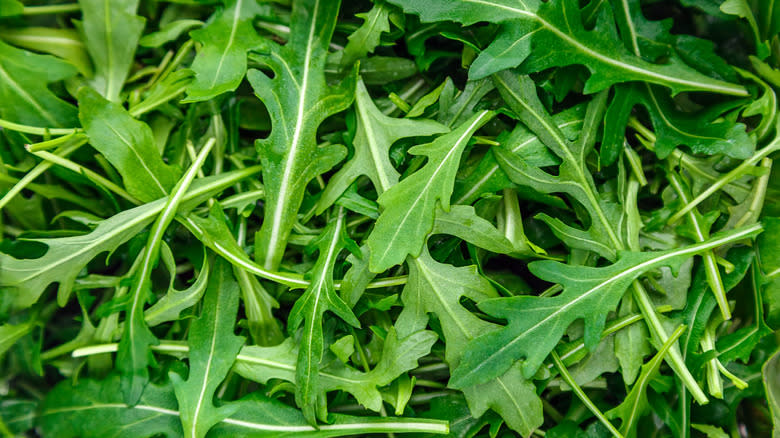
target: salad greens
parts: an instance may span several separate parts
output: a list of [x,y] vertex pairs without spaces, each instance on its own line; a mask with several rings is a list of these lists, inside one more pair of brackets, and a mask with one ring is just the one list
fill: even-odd
[[780,157],[780,6],[773,0],[606,0],[277,0],[81,0],[74,2],[0,0],[0,390],[0,435],[56,437],[359,436],[550,437],[780,437],[780,179],[772,161]]

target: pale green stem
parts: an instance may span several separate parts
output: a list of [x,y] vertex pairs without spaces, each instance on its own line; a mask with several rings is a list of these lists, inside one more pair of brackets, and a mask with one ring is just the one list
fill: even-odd
[[12,130],[13,131],[42,136],[51,135],[66,135],[79,132],[83,132],[83,130],[79,128],[45,128],[19,124],[5,120],[0,119],[0,128]]
[[135,204],[139,204],[142,202],[113,182],[91,170],[72,161],[46,151],[31,152],[38,157],[44,160],[68,169],[83,175],[123,198]]
[[24,6],[22,14],[30,16],[35,15],[54,14],[75,12],[80,11],[80,5],[77,3],[70,4],[60,4],[56,5],[36,6]]
[[[48,161],[44,161],[39,163],[22,177],[0,200],[0,210],[2,210],[7,204],[12,199],[28,185],[41,175],[53,165],[53,163]],[[50,154],[60,158],[69,155],[75,151],[81,146],[86,143],[86,140],[83,141],[64,146],[61,150],[56,153],[58,155]]]
[[717,180],[685,206],[671,217],[667,222],[671,224],[677,221],[703,201],[722,188],[731,182],[745,175],[751,167],[773,152],[780,150],[780,136],[771,142],[770,144],[759,150],[755,154],[735,168]]
[[[706,365],[706,374],[707,382],[710,394],[714,397],[721,399],[723,398],[723,383],[720,372],[718,367],[719,361],[716,357],[708,361]],[[715,350],[715,341],[710,329],[707,328],[701,338],[700,342],[703,352]]]
[[[726,293],[717,264],[717,261],[713,251],[706,251],[702,256],[704,263],[707,282],[715,297],[724,320],[729,320],[731,317],[731,311],[727,300]],[[678,198],[685,204],[690,203],[690,197],[679,176],[674,171],[668,171],[667,176],[670,183],[677,194]],[[704,242],[709,236],[709,231],[704,229],[699,221],[700,215],[696,209],[692,209],[688,214],[688,219],[694,230],[697,242]]]
[[53,139],[31,144],[25,146],[29,152],[36,152],[44,150],[48,150],[53,149],[69,141],[76,140],[75,142],[80,142],[84,140],[81,144],[87,141],[86,135],[79,133],[73,132],[73,133],[55,138]]
[[576,382],[556,352],[552,350],[551,356],[555,365],[564,381],[572,388],[572,390],[582,402],[613,435],[618,438],[623,438],[623,436],[595,405]]

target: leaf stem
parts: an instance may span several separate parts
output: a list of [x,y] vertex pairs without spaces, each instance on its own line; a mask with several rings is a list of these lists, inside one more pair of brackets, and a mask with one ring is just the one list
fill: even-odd
[[[727,300],[726,293],[717,264],[717,261],[713,251],[707,251],[701,255],[704,262],[707,282],[715,297],[724,320],[729,320],[731,317],[731,311]],[[697,209],[695,208],[688,212],[688,219],[695,232],[697,242],[704,242],[709,236],[709,231],[703,228],[700,222],[701,217]],[[674,171],[668,171],[667,177],[671,185],[677,194],[679,199],[685,204],[690,203],[690,196],[681,179]]]
[[720,178],[676,213],[670,217],[667,223],[671,224],[676,222],[707,198],[731,182],[743,176],[748,172],[750,168],[773,152],[780,150],[780,135],[768,145],[758,151],[751,157],[743,162],[738,166]]
[[[49,161],[44,161],[39,163],[32,169],[25,174],[0,200],[0,210],[2,210],[8,203],[12,199],[26,187],[41,175],[53,165],[53,163]],[[69,155],[86,143],[86,140],[63,146],[54,156],[61,158]]]
[[[70,170],[83,175],[123,198],[135,204],[141,204],[141,201],[113,182],[93,171],[64,157],[45,151],[39,151],[37,152],[29,151],[34,155],[46,161],[66,168]],[[82,144],[87,143],[85,138]]]
[[575,394],[582,402],[613,435],[618,438],[623,438],[623,436],[598,408],[577,383],[566,367],[561,359],[555,351],[551,351],[551,356],[555,366],[563,379],[572,389]]
[[42,136],[51,135],[66,135],[81,132],[84,130],[80,128],[46,128],[20,124],[1,119],[0,120],[0,128],[12,130],[13,131]]
[[25,6],[23,9],[22,15],[32,16],[37,15],[67,13],[80,11],[80,5],[77,3],[73,3],[69,4],[46,5],[42,6]]

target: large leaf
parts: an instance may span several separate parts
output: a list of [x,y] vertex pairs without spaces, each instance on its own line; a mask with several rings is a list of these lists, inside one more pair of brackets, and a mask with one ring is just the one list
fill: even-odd
[[367,239],[367,243],[370,249],[370,267],[373,272],[382,272],[395,265],[403,262],[407,255],[417,256],[421,252],[426,236],[432,230],[436,206],[440,205],[444,211],[448,211],[455,178],[461,155],[471,135],[492,117],[492,112],[482,111],[472,117],[455,130],[438,138],[432,143],[415,146],[408,151],[413,154],[426,156],[428,160],[425,166],[382,194],[378,200],[382,210],[374,229]]
[[273,71],[273,78],[258,70],[249,70],[248,78],[258,97],[262,100],[271,116],[273,126],[269,138],[256,141],[263,169],[263,182],[266,188],[266,197],[264,221],[255,243],[255,258],[267,269],[276,269],[282,259],[287,240],[303,198],[306,184],[314,177],[330,169],[346,155],[345,147],[334,145],[317,147],[316,129],[325,118],[346,108],[352,101],[355,76],[350,74],[341,87],[330,87],[326,84],[324,71],[327,48],[334,29],[340,1],[328,2],[322,0],[299,0],[294,3],[290,39],[284,46],[273,44],[269,46],[269,53],[263,57]]
[[602,267],[589,267],[563,264],[550,261],[540,261],[529,263],[529,268],[538,278],[562,285],[563,291],[555,297],[518,296],[485,301],[479,304],[479,308],[486,313],[497,318],[504,318],[509,322],[506,327],[479,337],[470,343],[464,354],[463,361],[453,374],[450,384],[455,387],[464,387],[484,382],[503,373],[517,360],[523,359],[523,373],[527,378],[533,375],[573,321],[583,319],[585,323],[585,346],[590,349],[598,343],[608,312],[613,310],[632,282],[645,272],[664,266],[673,266],[696,254],[733,242],[754,236],[761,231],[760,226],[751,226],[714,236],[705,242],[674,250],[657,252],[624,252],[613,265]]
[[47,84],[69,78],[77,73],[76,69],[68,63],[49,55],[40,55],[13,47],[0,40],[0,98],[4,104],[0,106],[0,117],[18,123],[47,127],[72,127],[77,125],[76,108],[60,99],[47,88]]
[[215,14],[206,27],[191,32],[191,37],[202,45],[193,62],[191,68],[195,73],[195,80],[187,89],[187,102],[204,101],[223,93],[235,90],[242,80],[247,70],[247,52],[261,46],[263,42],[252,25],[252,21],[260,9],[256,0],[225,0],[226,7]]
[[[479,275],[475,266],[457,268],[436,262],[424,248],[421,256],[407,260],[410,270],[409,279],[402,293],[404,307],[396,324],[401,335],[424,328],[428,322],[428,313],[435,313],[442,328],[446,345],[445,356],[451,370],[455,370],[462,359],[462,355],[468,343],[484,333],[496,330],[499,326],[479,319],[460,303],[464,297],[479,303],[498,295],[487,280]],[[541,400],[536,395],[534,385],[523,377],[519,367],[512,368],[486,382],[463,389],[473,416],[478,419],[488,408],[498,411],[510,427],[527,436],[543,423]]]
[[[437,0],[422,2],[411,0],[390,0],[408,12],[420,15],[423,22],[449,20],[468,25],[483,21],[502,24],[495,39],[475,60],[469,71],[470,78],[481,78],[502,70],[520,65],[525,72],[536,72],[551,67],[578,64],[584,65],[591,73],[585,85],[585,93],[597,92],[614,83],[632,81],[644,81],[669,87],[675,93],[690,90],[710,91],[743,96],[748,93],[740,86],[710,78],[685,65],[677,56],[672,56],[663,64],[653,64],[631,54],[621,44],[608,8],[601,8],[594,30],[585,30],[578,4],[571,0],[555,0],[547,2],[536,0],[517,2],[510,0],[460,0],[455,7],[451,1]],[[556,50],[546,50],[553,46]]]
[[133,61],[136,48],[144,27],[145,19],[136,14],[140,0],[113,0],[109,2],[102,0],[79,0],[83,17],[81,24],[88,53],[91,57],[95,68],[95,74],[90,82],[94,89],[107,100],[117,103]]
[[203,301],[203,309],[201,315],[193,322],[188,337],[190,370],[186,382],[174,373],[170,374],[178,402],[185,435],[192,438],[203,437],[216,424],[236,411],[239,406],[228,404],[218,408],[213,405],[214,393],[229,371],[245,339],[233,334],[239,303],[239,288],[230,266],[225,260],[218,260],[215,264],[213,273]]
[[[15,306],[21,308],[28,307],[37,301],[40,296],[51,283],[59,283],[59,295],[68,296],[78,275],[86,265],[100,253],[113,251],[123,243],[135,236],[151,223],[164,207],[166,199],[160,199],[126,211],[101,221],[90,233],[76,236],[34,239],[33,241],[48,246],[47,252],[40,257],[32,259],[18,259],[4,253],[0,253],[0,268],[4,272],[0,277],[0,285],[5,293],[10,293]],[[254,167],[196,180],[183,199],[179,212],[190,209],[239,181],[258,172],[260,168]]]
[[163,235],[177,213],[185,195],[196,175],[201,169],[214,143],[210,141],[204,146],[187,171],[172,190],[162,209],[152,225],[144,248],[139,257],[139,264],[132,276],[126,308],[124,326],[117,356],[117,367],[121,375],[121,384],[126,403],[132,405],[138,401],[149,379],[148,365],[154,361],[149,347],[159,342],[147,325],[144,316],[144,306],[152,295],[152,272],[159,259]]
[[379,195],[396,184],[400,176],[390,161],[389,152],[391,146],[398,140],[402,138],[431,135],[446,132],[447,128],[431,120],[398,119],[386,116],[377,108],[361,79],[358,83],[355,94],[355,106],[357,114],[357,129],[353,143],[355,150],[354,155],[330,180],[318,203],[317,214],[321,213],[334,202],[359,176],[364,175],[370,178]]
[[80,90],[78,95],[80,111],[79,117],[93,147],[103,154],[121,175],[128,192],[142,201],[147,202],[166,196],[178,179],[179,173],[163,161],[155,144],[151,128],[145,123],[132,118],[122,106],[105,100],[95,91],[85,87]]
[[359,327],[360,323],[346,304],[335,292],[333,272],[337,256],[349,243],[344,227],[344,214],[340,213],[332,220],[318,241],[319,255],[313,273],[312,282],[301,297],[297,300],[290,313],[288,320],[288,331],[293,332],[305,321],[301,337],[296,369],[296,401],[309,421],[313,424],[315,420],[315,408],[321,406],[317,413],[321,418],[325,418],[324,400],[319,389],[319,369],[324,347],[323,332],[322,326],[324,313],[328,310],[355,327]]

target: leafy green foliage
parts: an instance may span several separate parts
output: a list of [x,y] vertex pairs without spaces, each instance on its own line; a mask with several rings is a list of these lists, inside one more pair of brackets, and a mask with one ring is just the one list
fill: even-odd
[[780,90],[780,10],[772,1],[566,0],[287,0],[18,2],[0,0],[0,374],[0,435],[71,437],[331,437],[355,435],[488,437],[777,436],[777,332],[780,325],[780,206],[778,94]]
[[45,87],[49,83],[59,81],[74,76],[77,72],[70,64],[48,55],[38,55],[0,42],[0,90],[0,96],[5,103],[0,110],[0,117],[17,123],[55,127],[72,127],[76,125],[76,110],[74,106],[62,100]]

